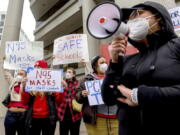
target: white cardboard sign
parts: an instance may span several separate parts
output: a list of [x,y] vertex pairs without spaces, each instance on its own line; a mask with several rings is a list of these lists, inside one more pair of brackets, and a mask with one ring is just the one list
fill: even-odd
[[92,81],[87,81],[85,82],[86,90],[88,90],[89,93],[88,98],[90,106],[99,105],[104,104],[104,103],[102,99],[101,93],[101,89],[102,81],[104,80],[96,80]]
[[170,9],[168,10],[170,14],[171,18],[175,31],[176,31],[180,30],[180,7],[175,7],[177,8]]
[[10,42],[6,42],[5,56],[6,58],[4,62],[4,68],[7,69],[15,70],[22,69],[26,69],[27,67],[34,66],[35,62],[35,61],[43,59],[44,52],[43,49],[43,42],[37,41],[38,42],[34,42],[16,41],[12,41]]
[[54,41],[54,48],[53,53],[54,57],[53,61],[53,65],[66,64],[73,63],[77,63],[81,61],[83,58],[84,62],[88,62],[89,60],[88,46],[87,39],[87,35],[85,34],[72,34],[70,35],[64,36],[59,38]]
[[54,91],[63,92],[63,90],[61,86],[61,83],[63,70],[58,70],[42,69],[34,68],[30,68],[28,71],[28,72],[27,76],[28,80],[26,84],[26,91],[43,91],[50,92]]

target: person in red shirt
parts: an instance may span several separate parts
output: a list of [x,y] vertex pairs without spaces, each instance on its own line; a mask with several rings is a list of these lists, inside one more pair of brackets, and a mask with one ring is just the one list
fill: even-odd
[[8,94],[6,99],[8,99],[5,105],[8,109],[8,111],[7,111],[4,123],[5,129],[5,134],[8,135],[15,135],[17,131],[17,133],[19,135],[26,135],[25,121],[26,111],[28,108],[29,95],[26,91],[25,93],[26,75],[26,71],[22,70],[19,70],[17,73],[16,77],[14,78],[8,70],[4,70],[4,74],[6,79],[10,85]]
[[[29,129],[29,134],[32,135],[40,135],[42,131],[42,135],[54,135],[56,124],[56,113],[54,97],[52,94],[53,93],[46,92],[34,91],[32,92],[31,93],[30,102],[30,106],[28,112],[26,124],[28,125]],[[35,68],[48,68],[48,64],[47,62],[43,60],[40,60],[35,63]]]
[[69,68],[66,70],[65,77],[65,82],[67,83],[66,88],[65,88],[63,93],[56,93],[55,100],[56,98],[56,106],[58,114],[58,117],[60,121],[60,135],[68,135],[70,130],[70,134],[73,135],[79,135],[80,126],[82,114],[81,112],[74,111],[72,108],[72,101],[75,97],[75,89],[76,89],[78,85],[78,80],[77,82],[75,75],[76,77],[76,72],[74,68]]

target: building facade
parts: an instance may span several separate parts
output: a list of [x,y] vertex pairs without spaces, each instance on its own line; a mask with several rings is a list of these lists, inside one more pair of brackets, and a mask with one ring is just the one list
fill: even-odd
[[[96,55],[100,54],[101,51],[100,46],[101,45],[110,43],[112,38],[110,38],[103,40],[98,40],[90,36],[87,31],[86,25],[86,21],[89,13],[95,5],[99,3],[107,0],[50,0],[30,0],[30,7],[36,21],[36,28],[34,32],[35,38],[35,40],[39,40],[44,41],[45,58],[46,60],[50,60],[53,50],[53,41],[57,38],[62,36],[65,35],[73,33],[86,33],[88,36],[88,42],[89,52],[90,58],[91,58]],[[146,1],[144,0],[108,0],[110,1],[116,2],[121,8],[124,7],[130,7],[138,3]],[[150,0],[153,1],[158,2],[162,4],[169,9],[177,6],[176,3],[180,0]],[[78,69],[81,67],[76,65]]]
[[22,28],[20,30],[19,41],[23,41],[30,42],[30,39],[29,38]]
[[6,12],[1,11],[0,14],[0,43],[2,39],[3,30],[5,18],[5,14]]
[[[3,32],[5,22],[6,12],[5,11],[1,11],[0,14],[0,45],[1,43]],[[19,41],[25,41],[30,42],[30,40],[27,35],[22,28],[20,30]]]

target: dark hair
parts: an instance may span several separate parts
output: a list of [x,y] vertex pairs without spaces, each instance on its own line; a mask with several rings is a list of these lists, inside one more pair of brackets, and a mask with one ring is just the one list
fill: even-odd
[[105,58],[102,56],[96,56],[92,58],[91,63],[92,68],[94,73],[97,73],[97,70],[96,69],[98,65],[96,64],[98,64],[98,60],[101,58]]
[[69,67],[65,70],[67,71],[68,70],[72,70],[72,71],[75,76],[71,79],[74,81],[78,80],[76,78],[76,71],[73,67]]

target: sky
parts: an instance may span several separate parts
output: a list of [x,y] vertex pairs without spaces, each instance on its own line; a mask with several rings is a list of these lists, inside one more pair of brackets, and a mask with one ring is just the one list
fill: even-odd
[[[29,0],[24,0],[24,4],[23,13],[21,26],[22,28],[25,32],[28,37],[31,41],[34,41],[34,37],[33,32],[35,28],[35,20],[30,9],[30,5]],[[9,0],[0,0],[0,11],[7,11],[8,3]]]

